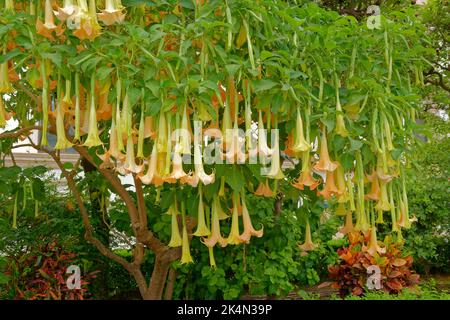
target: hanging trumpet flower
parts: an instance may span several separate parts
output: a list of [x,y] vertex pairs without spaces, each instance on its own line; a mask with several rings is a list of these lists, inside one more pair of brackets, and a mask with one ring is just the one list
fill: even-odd
[[254,194],[258,196],[269,197],[273,197],[274,195],[274,193],[270,188],[268,179],[265,179],[265,182],[260,182],[260,183],[257,189]]
[[61,27],[57,27],[54,22],[54,16],[52,8],[51,1],[49,0],[45,0],[45,17],[44,22],[43,24],[39,18],[38,18],[36,22],[36,25],[37,33],[53,41],[55,39],[54,38],[52,34],[54,31],[57,33],[58,37],[63,31]]
[[73,0],[64,0],[63,7],[58,7],[58,11],[54,11],[55,16],[61,21],[64,22],[78,11],[78,7],[73,4]]
[[340,83],[336,72],[334,73],[335,81],[336,101],[336,121],[335,132],[339,135],[343,137],[347,137],[348,136],[348,132],[345,126],[345,124],[342,107],[341,106],[339,93]]
[[295,142],[293,147],[292,148],[294,152],[299,153],[309,151],[311,147],[310,143],[305,139],[303,131],[303,123],[301,115],[299,108],[298,107],[297,112],[296,128],[295,137]]
[[182,202],[181,207],[183,224],[182,239],[182,256],[180,261],[182,265],[183,264],[192,263],[193,261],[190,251],[189,240],[187,232],[186,222],[185,211],[185,206],[184,202]]
[[334,195],[339,195],[339,191],[335,183],[334,178],[334,173],[327,170],[326,174],[326,178],[325,185],[323,189],[317,192],[318,195],[322,196],[327,200],[332,199],[330,198]]
[[176,207],[176,201],[175,204],[170,207],[168,212],[171,216],[171,237],[170,241],[168,245],[170,247],[178,247],[182,246],[182,236],[181,238],[178,222],[177,216],[178,214]]
[[365,199],[375,200],[376,201],[380,199],[381,192],[380,189],[379,181],[377,173],[374,170],[371,175],[367,176],[367,178],[371,183],[371,188],[370,193],[369,193],[365,195]]
[[[9,77],[8,66],[8,62],[5,62],[0,64],[0,95],[4,93],[9,93],[13,92],[13,88],[10,82]],[[6,54],[6,50],[4,50],[4,54]]]
[[324,127],[322,131],[321,139],[320,144],[320,149],[319,160],[314,167],[316,170],[324,172],[327,171],[333,172],[338,166],[338,163],[334,162],[331,161],[328,151],[326,128]]
[[270,169],[266,175],[269,178],[279,180],[279,179],[283,179],[285,177],[283,173],[281,168],[281,164],[279,146],[279,135],[278,130],[273,130],[272,133],[275,134],[273,150],[272,148],[272,154],[271,165]]
[[78,14],[74,18],[80,22],[73,34],[75,36],[81,40],[93,40],[100,35],[101,28],[97,20],[96,5],[95,0],[90,0],[88,7],[86,0],[78,0],[78,6],[79,10]]
[[124,8],[121,3],[121,0],[105,0],[105,8],[102,12],[98,14],[98,19],[108,26],[112,25],[116,23],[120,23],[124,21],[125,15],[123,12]]
[[239,230],[239,220],[238,205],[239,207],[238,193],[234,191],[233,196],[233,205],[232,222],[231,229],[228,237],[226,240],[227,244],[236,245],[241,243],[242,241],[240,237]]
[[320,182],[317,180],[313,178],[312,173],[310,160],[310,156],[309,152],[305,152],[302,157],[302,167],[301,172],[299,177],[292,186],[300,190],[304,190],[305,186],[309,187],[310,190],[314,190],[319,184]]
[[124,168],[127,172],[138,173],[142,172],[143,168],[143,165],[137,165],[135,161],[135,157],[133,140],[131,135],[130,134],[127,140],[126,155],[126,160],[124,166]]
[[62,103],[61,90],[59,85],[58,88],[57,99],[56,120],[57,140],[56,144],[54,148],[57,149],[66,149],[70,148],[73,144],[69,141],[67,140],[65,132],[64,119],[64,113],[62,109]]
[[92,147],[101,145],[102,143],[99,136],[95,105],[95,78],[96,77],[92,76],[91,81],[91,88],[89,96],[90,105],[89,108],[89,129],[87,138],[83,145],[88,147]]
[[274,152],[274,150],[269,148],[267,145],[267,132],[264,128],[264,124],[261,111],[259,111],[258,132],[258,151],[260,158],[260,162],[261,160],[264,164],[265,162],[267,157],[271,157]]
[[[198,177],[198,179],[205,185],[207,185],[215,182],[215,175],[214,171],[209,175],[205,173],[202,160],[202,156],[201,152],[202,146],[200,141],[199,143],[199,138],[196,134],[194,137],[194,161],[195,173],[194,175]],[[200,132],[198,126],[202,126],[197,121],[195,124],[195,132]]]
[[220,205],[219,201],[218,196],[214,196],[211,211],[211,235],[207,238],[203,238],[202,242],[208,247],[210,248],[214,247],[217,243],[222,247],[228,246],[227,245],[227,241],[222,236],[220,232],[220,222],[219,224],[220,216]]
[[10,119],[11,115],[11,114],[6,112],[4,105],[4,103],[2,95],[0,93],[0,128],[5,127],[7,123],[6,121]]
[[311,231],[308,217],[306,221],[305,234],[305,240],[303,244],[297,246],[303,251],[311,251],[317,248],[317,245],[313,243],[311,235]]
[[242,202],[242,213],[244,229],[243,233],[239,237],[241,241],[248,244],[250,241],[251,236],[255,236],[259,238],[263,236],[263,227],[259,230],[255,230],[252,224],[251,220],[245,201],[245,194],[243,191],[241,196]]
[[353,221],[352,216],[352,211],[348,210],[346,214],[345,223],[345,225],[338,231],[343,234],[347,234],[354,231]]
[[207,226],[206,224],[205,217],[204,206],[203,199],[202,184],[200,183],[198,187],[199,199],[198,213],[197,220],[197,229],[195,233],[193,234],[196,236],[208,236],[212,233],[211,232]]
[[386,252],[386,248],[383,248],[378,245],[377,235],[376,233],[376,229],[373,225],[370,231],[370,237],[368,247],[366,248],[368,253],[372,255],[372,257],[376,253],[382,254]]
[[145,184],[153,184],[157,186],[161,185],[164,182],[158,173],[157,170],[158,155],[157,144],[155,143],[152,148],[152,152],[148,161],[148,167],[147,172],[143,175],[138,175],[139,179]]

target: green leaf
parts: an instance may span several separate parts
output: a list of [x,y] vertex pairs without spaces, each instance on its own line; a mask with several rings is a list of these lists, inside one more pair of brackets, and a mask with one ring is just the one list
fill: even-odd
[[349,137],[350,143],[350,151],[354,151],[358,150],[363,146],[363,142],[353,139]]
[[97,77],[98,80],[102,80],[106,78],[112,71],[113,69],[109,67],[105,66],[103,66],[98,69],[96,73]]
[[268,80],[264,79],[262,80],[258,80],[253,82],[253,86],[255,93],[268,90],[276,86],[277,84],[277,83],[271,80]]
[[245,183],[245,179],[243,174],[242,171],[239,166],[233,165],[235,166],[226,166],[227,175],[226,173],[225,178],[226,183],[228,183],[233,190],[237,192],[241,191]]
[[17,48],[3,55],[0,55],[0,64],[1,64],[8,61],[9,60],[21,54],[21,53],[20,49]]

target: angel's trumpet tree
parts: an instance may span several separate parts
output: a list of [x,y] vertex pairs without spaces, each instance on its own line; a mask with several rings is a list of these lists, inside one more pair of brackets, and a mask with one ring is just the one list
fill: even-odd
[[211,211],[211,234],[208,238],[204,238],[202,241],[206,246],[210,248],[214,247],[218,242],[221,247],[223,247],[227,246],[227,242],[226,241],[222,236],[220,232],[220,216],[219,218],[220,212],[220,205],[219,201],[218,196],[214,196]]
[[123,12],[124,7],[121,5],[121,1],[119,0],[105,0],[105,8],[102,12],[98,14],[98,19],[108,26],[112,25],[116,23],[120,23],[124,21],[125,15]]
[[296,130],[295,135],[295,142],[292,148],[293,151],[297,153],[305,152],[310,150],[311,146],[306,140],[304,136],[303,129],[303,123],[300,111],[298,108],[297,110]]
[[259,230],[255,230],[252,224],[251,220],[245,201],[245,194],[243,191],[241,196],[242,202],[242,213],[244,230],[240,237],[239,237],[241,241],[248,244],[250,241],[251,236],[255,236],[259,238],[263,236],[263,227]]
[[199,196],[198,214],[197,217],[197,229],[195,233],[193,234],[196,236],[203,237],[208,236],[212,233],[211,232],[207,226],[206,223],[205,216],[205,212],[203,200],[202,184],[199,184],[198,188]]
[[304,243],[298,246],[302,251],[311,251],[317,248],[317,245],[313,243],[312,239],[310,226],[309,221],[309,219],[308,218],[306,222],[305,233],[305,239]]
[[324,172],[327,171],[333,172],[338,166],[337,162],[332,162],[329,155],[328,150],[328,148],[326,128],[323,128],[320,143],[320,149],[319,160],[314,167],[316,170]]
[[239,232],[239,217],[238,208],[239,204],[238,195],[235,191],[233,194],[233,208],[232,219],[232,223],[229,235],[226,239],[227,244],[233,245],[237,245],[241,243],[242,243]]
[[317,180],[313,178],[312,173],[310,160],[310,156],[309,152],[305,152],[302,157],[302,167],[300,175],[293,185],[296,188],[303,191],[305,186],[309,187],[310,190],[314,190],[319,184],[320,182]]

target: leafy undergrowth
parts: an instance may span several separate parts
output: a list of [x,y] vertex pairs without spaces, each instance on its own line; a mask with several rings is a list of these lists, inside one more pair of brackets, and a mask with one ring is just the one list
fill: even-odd
[[329,267],[330,276],[334,281],[332,287],[339,290],[339,294],[342,298],[349,295],[360,296],[365,294],[368,290],[367,286],[369,274],[369,268],[376,267],[379,271],[379,283],[380,289],[388,294],[399,294],[403,289],[413,287],[419,283],[419,275],[412,268],[413,258],[402,251],[402,244],[392,242],[390,237],[386,237],[382,248],[376,243],[376,239],[369,239],[368,235],[364,236],[359,233],[349,233],[350,246],[339,249],[338,254],[341,260],[339,264],[334,266]]

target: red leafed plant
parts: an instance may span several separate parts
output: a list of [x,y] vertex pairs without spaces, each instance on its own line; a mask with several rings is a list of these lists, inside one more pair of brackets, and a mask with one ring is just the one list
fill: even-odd
[[380,270],[381,290],[392,294],[396,294],[406,287],[411,287],[419,283],[419,275],[412,268],[413,258],[410,256],[404,256],[401,250],[402,244],[392,242],[390,237],[386,237],[384,242],[385,248],[385,252],[381,253],[377,252],[369,253],[368,248],[365,244],[369,241],[370,233],[366,236],[359,232],[349,233],[350,246],[341,248],[337,252],[341,261],[339,265],[331,266],[328,267],[330,277],[335,281],[331,284],[333,288],[339,289],[339,294],[342,298],[350,294],[361,296],[368,290],[367,285],[367,279],[374,273],[368,273],[367,269],[371,266],[377,266]]
[[14,299],[21,300],[83,300],[89,295],[87,285],[89,284],[88,280],[95,277],[95,272],[80,277],[81,289],[69,289],[66,282],[71,273],[66,273],[67,268],[71,265],[76,264],[77,258],[77,254],[66,250],[56,242],[52,242],[41,246],[30,252],[26,253],[14,259],[10,262],[8,271],[4,273],[14,279],[10,284],[15,292]]

